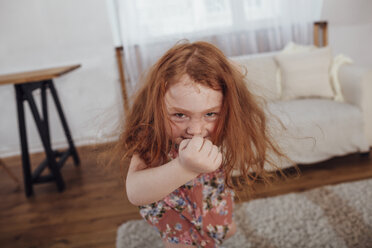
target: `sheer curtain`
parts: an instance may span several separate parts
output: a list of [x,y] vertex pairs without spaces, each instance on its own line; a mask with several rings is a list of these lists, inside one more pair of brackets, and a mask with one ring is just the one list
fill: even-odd
[[184,39],[191,41],[202,40],[210,42],[217,46],[228,56],[274,51],[283,48],[290,40],[302,44],[312,44],[312,22],[319,20],[323,1],[318,0],[192,0],[116,0],[119,30],[125,58],[126,74],[133,90],[143,73],[168,49],[178,41]]

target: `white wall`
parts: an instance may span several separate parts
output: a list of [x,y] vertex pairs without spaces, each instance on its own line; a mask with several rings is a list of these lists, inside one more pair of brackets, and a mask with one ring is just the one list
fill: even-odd
[[372,51],[371,47],[372,41],[372,0],[324,0],[324,3],[322,13],[322,19],[328,21],[329,27],[329,45],[332,47],[334,54],[342,53],[350,57],[354,60],[355,64],[372,69]]
[[[58,1],[44,0],[0,0],[0,74],[4,74],[62,65],[81,64],[81,68],[55,80],[55,85],[58,91],[61,102],[76,145],[81,145],[96,142],[102,133],[107,133],[111,125],[117,123],[122,111],[121,97],[115,58],[114,47],[105,0],[63,0]],[[0,86],[0,156],[6,156],[20,153],[17,117],[14,88],[12,85]],[[53,103],[49,101],[50,123],[54,147],[66,147],[66,141]],[[41,143],[28,107],[26,106],[29,146],[31,152],[42,151]],[[34,95],[40,95],[36,91]]]

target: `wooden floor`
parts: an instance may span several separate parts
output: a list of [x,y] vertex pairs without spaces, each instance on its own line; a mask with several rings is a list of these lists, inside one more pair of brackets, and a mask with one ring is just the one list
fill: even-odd
[[[24,194],[23,185],[18,186],[1,167],[0,169],[0,248],[33,247],[115,247],[116,229],[127,220],[140,218],[137,209],[126,200],[124,185],[121,179],[119,167],[106,170],[97,165],[95,156],[96,151],[89,147],[81,147],[79,151],[82,163],[79,167],[75,167],[70,159],[61,170],[67,187],[63,193],[58,192],[54,183],[50,183],[34,186],[35,195],[27,199]],[[302,176],[296,177],[290,177],[286,182],[276,182],[270,187],[259,186],[254,197],[264,197],[305,190],[324,185],[356,180],[367,178],[372,178],[372,160],[368,157],[361,157],[357,154],[345,157],[338,158],[319,164],[308,166],[300,166]],[[9,169],[22,181],[21,161],[19,157],[12,157],[3,159]],[[31,163],[36,164],[43,159],[43,154],[33,154]],[[286,171],[292,176],[292,170]]]

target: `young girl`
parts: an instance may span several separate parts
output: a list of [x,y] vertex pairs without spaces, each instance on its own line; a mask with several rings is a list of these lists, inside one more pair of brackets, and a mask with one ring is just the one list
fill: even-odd
[[236,228],[232,218],[234,190],[242,187],[241,183],[233,184],[232,177],[233,170],[239,171],[249,185],[253,182],[252,171],[255,176],[264,175],[264,163],[268,161],[267,150],[280,154],[271,141],[267,132],[265,114],[245,85],[241,71],[235,66],[214,46],[205,42],[179,43],[165,53],[150,71],[134,102],[131,110],[127,117],[125,128],[119,139],[119,147],[124,153],[123,158],[131,158],[126,181],[127,196],[132,204],[139,206],[141,216],[158,230],[166,247],[215,247],[233,234]]

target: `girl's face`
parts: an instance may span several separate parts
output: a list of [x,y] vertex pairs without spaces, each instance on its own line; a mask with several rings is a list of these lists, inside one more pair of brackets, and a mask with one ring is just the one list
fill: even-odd
[[223,101],[223,96],[222,92],[202,85],[194,82],[186,75],[168,89],[165,95],[165,102],[166,108],[170,121],[171,130],[167,130],[168,134],[172,136],[172,141],[176,144],[180,144],[183,139],[191,139],[195,134],[209,139],[213,136]]

